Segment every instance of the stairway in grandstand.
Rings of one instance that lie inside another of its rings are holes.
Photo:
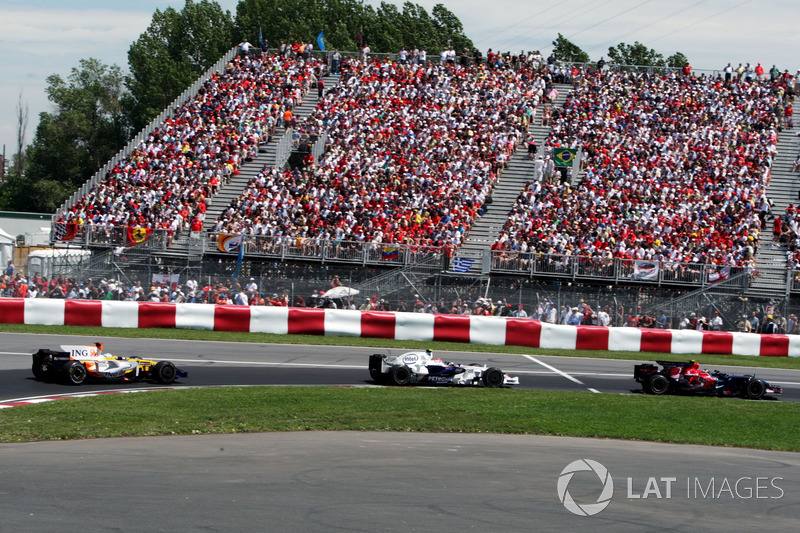
[[[800,141],[798,137],[800,113],[796,108],[793,116],[795,128],[783,130],[779,135],[776,154],[771,167],[771,179],[766,191],[769,198],[773,201],[772,212],[776,215],[782,215],[789,204],[798,205],[798,193],[800,193],[800,174],[791,172],[795,157],[800,153]],[[771,221],[768,221],[760,237],[760,242],[755,256],[758,275],[753,280],[746,294],[747,297],[784,298],[787,293],[787,248],[772,241],[772,230]]]
[[[257,175],[266,166],[283,166],[287,161],[279,161],[279,148],[282,143],[290,143],[291,129],[277,127],[272,139],[265,145],[260,148],[258,155],[251,160],[243,162],[238,169],[239,174],[231,177],[230,182],[220,184],[219,192],[209,199],[203,230],[211,231],[219,215],[230,206],[231,202],[241,195],[249,180]],[[308,116],[316,107],[319,101],[317,90],[313,87],[303,97],[302,104],[293,109],[294,115],[299,121]],[[191,254],[189,232],[185,232],[173,241],[169,249],[171,254],[182,255]],[[338,84],[339,76],[329,76],[325,86],[329,88]]]
[[[377,294],[386,297],[406,288],[411,287],[423,302],[434,301],[435,293],[427,281],[442,270],[442,257],[438,254],[427,256],[421,260],[401,268],[390,270],[354,286],[362,295]]]
[[[715,283],[710,283],[676,298],[665,300],[654,296],[650,302],[647,297],[641,302],[641,314],[657,317],[663,312],[672,317],[679,318],[684,314],[688,315],[693,312],[710,320],[715,311],[723,318],[723,324],[734,325],[741,310],[741,297],[743,290],[748,284],[749,273],[744,270]]]
[[[476,274],[481,271],[482,259],[499,236],[514,204],[524,186],[533,179],[533,161],[528,159],[527,148],[523,141],[502,172],[492,192],[492,203],[487,206],[485,213],[474,222],[464,242],[456,255],[460,258],[474,261],[465,273]],[[550,126],[542,126],[542,110],[541,105],[526,131],[534,136],[538,147],[537,155],[543,155],[545,151],[545,143],[550,133]],[[554,103],[554,107],[561,107],[566,100],[567,95],[571,89],[571,85],[557,84],[558,96]]]

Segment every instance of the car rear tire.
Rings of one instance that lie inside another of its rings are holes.
[[[748,399],[757,400],[763,397],[766,391],[766,384],[761,380],[755,379],[751,379],[746,386],[746,395]]]
[[[85,366],[80,361],[70,361],[63,367],[63,373],[65,381],[69,384],[75,385],[79,385],[83,384],[88,376],[88,373]]]
[[[647,380],[645,384],[645,391],[650,394],[659,395],[667,394],[670,386],[669,379],[661,373],[657,373],[651,375]]]
[[[393,367],[390,374],[392,383],[398,386],[405,386],[410,384],[413,374],[410,368],[406,366],[396,366],[398,367]]]
[[[177,373],[175,365],[168,361],[161,361],[155,365],[153,373],[156,381],[163,384],[169,384],[175,381]]]
[[[490,367],[484,371],[481,378],[484,385],[488,388],[497,388],[502,386],[505,380],[504,373],[498,368],[494,367]]]

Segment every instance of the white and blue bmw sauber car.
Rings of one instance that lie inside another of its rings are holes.
[[[434,357],[430,350],[424,351],[409,352],[398,355],[376,354],[371,355],[369,359],[369,370],[373,381],[379,384],[388,384],[402,386],[420,384],[470,386],[478,386],[494,388],[519,384],[519,378],[509,376],[498,368],[475,364],[463,365],[445,361]]]

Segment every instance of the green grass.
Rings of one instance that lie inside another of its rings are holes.
[[[800,369],[800,358],[778,357],[759,357],[735,355],[710,355],[706,354],[682,355],[624,351],[600,351],[532,348],[527,347],[420,341],[401,341],[388,339],[305,335],[286,335],[181,329],[165,329],[101,328],[70,326],[51,326],[0,324],[0,332],[87,336],[96,338],[109,337],[194,340],[207,341],[344,346],[407,349],[411,350],[429,348],[440,351],[480,352],[598,358],[643,361],[659,359],[674,360],[696,359],[704,365],[725,365],[749,367]]]
[[[599,394],[511,389],[276,387],[228,387],[222,388],[177,390],[71,399],[0,410],[0,442],[7,442],[154,435],[323,430],[453,432],[535,434],[624,439],[800,451],[800,404],[766,401],[752,402],[733,399]],[[302,335],[278,335],[178,329],[141,329],[18,325],[0,324],[1,332],[85,336],[92,338],[112,337],[348,346],[405,349],[431,348],[441,351],[464,351],[642,360],[695,358],[705,364],[800,369],[800,358],[772,358],[725,355],[678,355],[632,352],[607,352],[537,349],[523,347]]]
[[[796,451],[800,451],[800,404],[732,399],[600,394],[507,389],[284,387],[232,387],[207,389],[189,389],[71,399],[0,410],[0,442],[9,442],[129,436],[323,430],[446,432],[532,434],[641,440]]]

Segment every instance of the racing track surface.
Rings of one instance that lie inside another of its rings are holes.
[[[240,385],[372,385],[367,369],[368,355],[382,349],[339,347],[107,338],[102,340],[108,353],[130,356],[138,356],[170,360],[189,372],[189,378],[180,381],[176,386]],[[642,389],[632,378],[634,361],[504,354],[483,354],[471,352],[439,352],[444,359],[465,363],[488,363],[520,378],[520,388],[588,391],[601,393],[640,394]],[[30,370],[31,354],[40,347],[56,348],[61,344],[89,344],[98,339],[45,335],[12,334],[1,333],[0,338],[0,401],[43,396],[126,388],[124,383],[92,383],[79,388],[56,383],[41,383],[34,380]],[[800,402],[800,370],[740,369],[716,365],[708,370],[717,369],[731,373],[754,373],[760,378],[783,385],[785,390],[779,401]],[[157,387],[155,384],[140,383],[133,386],[138,388]]]
[[[603,532],[632,531],[655,528],[671,531],[777,530],[793,531],[800,522],[800,454],[624,441],[531,436],[334,432],[287,433],[108,439],[0,445],[0,531],[50,531],[55,523],[66,531],[340,531],[566,531],[588,529]],[[189,371],[189,378],[177,386],[237,384],[368,384],[367,349],[158,340],[103,339],[108,352],[173,360]],[[447,352],[443,358],[464,362],[487,362],[521,378],[522,387],[624,393],[639,389],[631,377],[633,361]],[[117,384],[71,387],[30,380],[30,354],[39,347],[89,343],[97,339],[36,335],[0,334],[0,400],[121,387]],[[559,479],[567,481],[568,496],[582,505],[595,504],[604,487],[614,481],[607,507],[595,516],[575,516],[562,504],[558,492]],[[800,372],[755,370],[759,376],[784,384],[784,401],[800,401]],[[566,465],[588,458],[608,469],[605,486],[594,472],[580,471],[564,478]]]

